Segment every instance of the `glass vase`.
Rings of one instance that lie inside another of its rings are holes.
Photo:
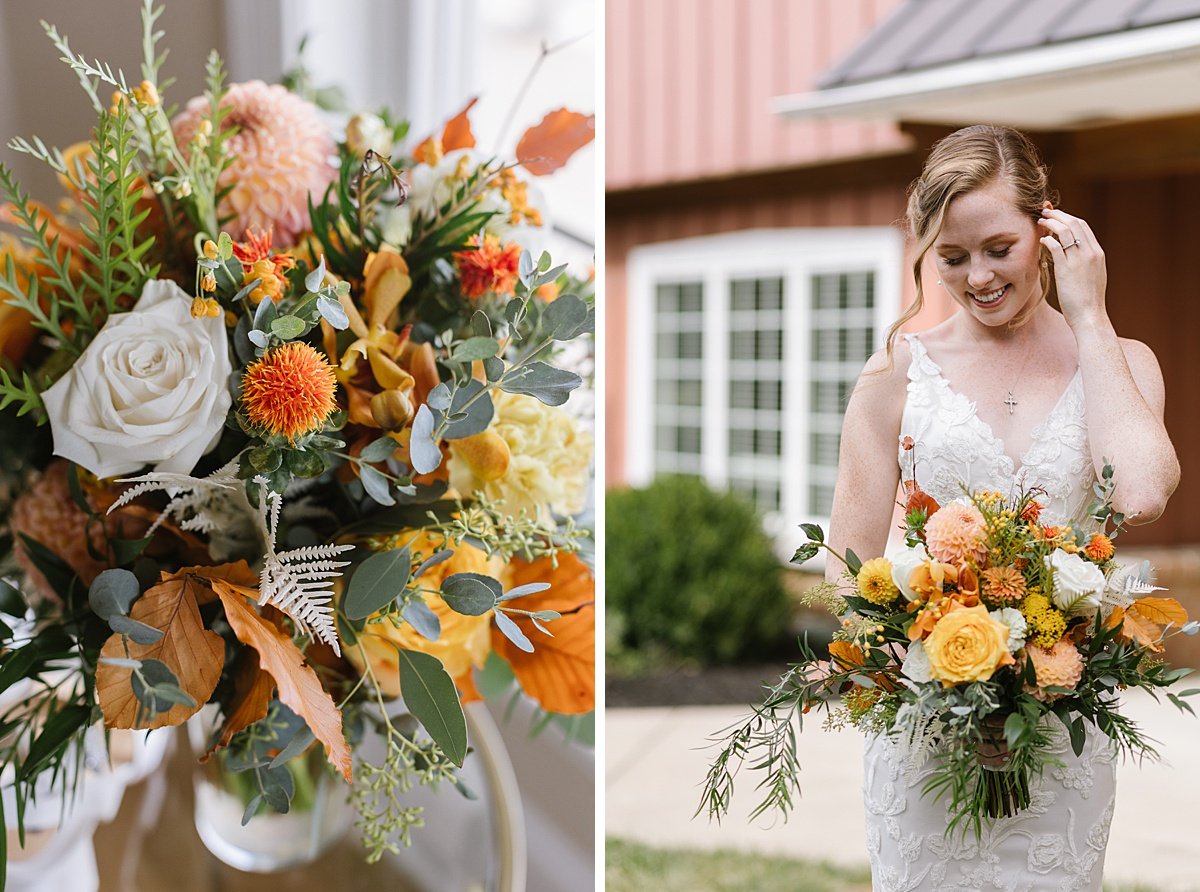
[[[352,824],[354,812],[347,802],[348,787],[330,768],[319,743],[285,763],[295,790],[287,813],[279,813],[262,800],[248,821],[242,824],[248,807],[258,792],[251,772],[231,770],[227,750],[220,750],[196,767],[194,774],[195,801],[194,818],[199,837],[210,852],[226,864],[243,871],[266,873],[301,867],[316,860],[344,836]],[[188,730],[198,759],[205,751],[210,723],[194,719]]]

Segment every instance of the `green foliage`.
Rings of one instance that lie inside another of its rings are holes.
[[[610,617],[619,616],[623,631],[619,645],[627,649],[664,648],[676,657],[714,664],[762,658],[786,644],[790,605],[781,581],[782,568],[753,508],[736,495],[715,493],[697,478],[661,477],[647,489],[616,491],[607,494],[607,608]]]

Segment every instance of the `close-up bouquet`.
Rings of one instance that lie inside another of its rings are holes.
[[[593,139],[594,116],[560,109],[523,134],[513,159],[477,150],[466,106],[438,133],[417,139],[385,110],[355,114],[340,130],[303,95],[261,81],[227,84],[219,56],[209,55],[206,92],[177,108],[168,104],[157,5],[142,6],[144,60],[137,78],[82,56],[49,24],[46,34],[77,76],[97,115],[89,138],[61,151],[34,137],[9,143],[53,168],[65,194],[52,206],[32,199],[0,164],[0,216],[9,229],[0,240],[0,645],[0,764],[16,810],[5,817],[23,835],[27,804],[53,796],[68,808],[83,769],[84,740],[94,726],[142,731],[189,723],[207,774],[244,824],[349,796],[368,860],[396,851],[422,819],[404,793],[421,784],[468,792],[456,776],[470,749],[463,704],[478,698],[477,674],[517,683],[544,713],[584,716],[594,707],[594,591],[588,530],[574,519],[589,507],[592,467],[591,411],[566,404],[589,373],[595,307],[591,273],[555,264],[543,250],[546,209],[536,182]]]
[[[904,547],[892,556],[866,559],[830,548],[819,525],[803,524],[807,540],[792,560],[805,563],[823,550],[845,567],[839,582],[824,582],[804,595],[806,605],[826,607],[841,619],[825,658],[802,640],[801,657],[766,694],[747,721],[721,732],[700,808],[718,819],[729,811],[735,776],[744,763],[765,772],[754,817],[774,808],[787,813],[800,789],[795,729],[814,708],[826,710],[829,728],[852,726],[894,744],[905,770],[925,777],[922,793],[945,801],[951,827],[979,834],[986,820],[1016,815],[1031,805],[1031,780],[1061,763],[1055,741],[1065,735],[1074,754],[1082,755],[1088,735],[1103,734],[1117,754],[1139,758],[1157,756],[1151,740],[1120,709],[1119,692],[1136,688],[1164,695],[1181,710],[1193,712],[1184,698],[1200,690],[1164,691],[1192,670],[1170,668],[1162,656],[1167,637],[1198,630],[1177,600],[1157,595],[1146,566],[1123,567],[1113,546],[1125,518],[1111,509],[1115,469],[1106,464],[1086,520],[1076,527],[1041,523],[1045,494],[1036,488],[1010,493],[970,491],[942,506],[916,484],[915,465],[920,444],[904,441],[913,472],[904,482]]]

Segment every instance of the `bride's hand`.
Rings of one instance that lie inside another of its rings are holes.
[[[1054,259],[1054,271],[1059,303],[1068,324],[1074,329],[1081,325],[1088,325],[1106,318],[1105,300],[1106,270],[1104,254],[1091,228],[1084,220],[1052,207],[1047,204],[1038,223],[1049,234],[1039,239]]]

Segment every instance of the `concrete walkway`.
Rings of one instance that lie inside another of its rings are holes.
[[[714,707],[610,709],[606,711],[606,833],[656,846],[701,849],[728,848],[858,865],[866,864],[861,796],[861,736],[857,731],[827,732],[820,729],[821,719],[807,723],[799,739],[803,795],[787,823],[763,817],[753,826],[745,819],[757,802],[755,772],[742,773],[729,818],[720,825],[710,824],[704,816],[693,818],[712,751],[703,747],[708,736],[745,716],[744,708]],[[1200,807],[1200,720],[1180,712],[1165,699],[1159,704],[1140,691],[1126,697],[1125,713],[1160,743],[1163,763],[1121,764],[1118,769],[1117,801],[1106,861],[1105,882],[1143,884],[1161,892],[1200,892],[1200,872],[1198,868]]]

